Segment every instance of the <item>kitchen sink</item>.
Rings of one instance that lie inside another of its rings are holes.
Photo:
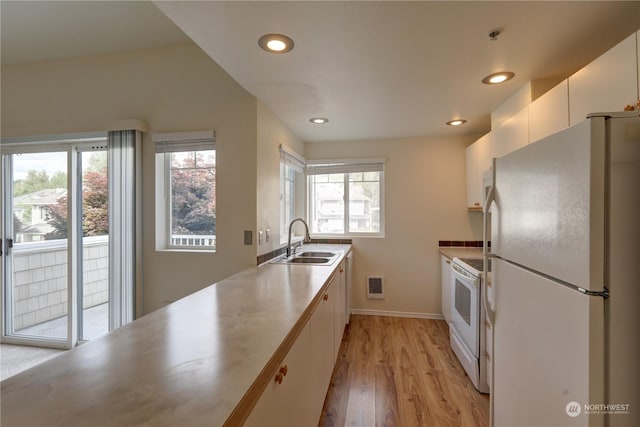
[[[335,253],[329,252],[320,252],[313,251],[309,252],[303,252],[297,255],[299,257],[305,257],[303,258],[309,257],[313,257],[328,258],[332,257],[336,254]]]
[[[304,256],[300,256],[288,260],[285,262],[290,263],[315,264],[324,264],[329,262],[331,260],[328,258],[314,257],[308,256],[302,257]]]
[[[270,263],[281,264],[297,264],[302,265],[306,264],[325,265],[331,265],[338,257],[338,253],[317,251],[306,251],[289,258],[284,257],[275,259]]]

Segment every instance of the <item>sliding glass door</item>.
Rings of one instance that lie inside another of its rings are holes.
[[[5,210],[4,256],[5,276],[4,302],[5,328],[6,335],[46,341],[68,342],[69,271],[68,256],[69,240],[66,229],[68,214],[66,208],[53,221],[48,210],[61,206],[63,201],[68,199],[68,186],[69,156],[67,151],[44,151],[46,152],[8,154],[4,156],[5,176],[3,199]]]
[[[64,348],[71,348],[80,341],[97,338],[109,331],[109,284],[108,183],[106,137],[87,140],[58,141],[46,144],[15,144],[3,149],[2,162],[2,236],[3,327],[2,334],[4,342]]]

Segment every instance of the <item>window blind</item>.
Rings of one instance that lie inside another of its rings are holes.
[[[323,161],[314,161],[307,164],[306,171],[307,175],[318,175],[327,174],[346,173],[369,172],[384,172],[384,159],[357,159],[355,160],[339,160],[333,161],[329,160]]]
[[[280,145],[280,162],[294,170],[294,171],[303,173],[306,165],[306,161],[303,157],[292,150],[283,145]]]
[[[215,131],[195,131],[193,132],[161,133],[156,133],[152,135],[152,139],[155,144],[155,153],[163,153],[193,151],[214,150],[216,137]]]

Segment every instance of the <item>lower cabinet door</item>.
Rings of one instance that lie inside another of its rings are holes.
[[[315,409],[316,417],[316,423],[319,418],[321,413],[335,363],[334,339],[335,303],[334,280],[325,291],[320,301],[314,311],[309,321],[311,342],[310,343],[310,361],[313,368],[311,373],[312,379],[310,388],[313,395],[312,399]]]
[[[318,425],[319,416],[314,405],[313,394],[310,387],[313,385],[311,376],[312,372],[309,360],[310,331],[309,324],[307,324],[278,368],[273,374],[270,382],[246,421],[244,426],[267,427],[314,427]]]

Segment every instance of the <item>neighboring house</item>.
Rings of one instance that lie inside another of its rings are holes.
[[[45,189],[41,190],[14,198],[15,214],[22,224],[19,230],[16,230],[16,243],[24,243],[45,240],[45,235],[53,231],[53,227],[47,223],[48,207],[57,204],[59,199],[67,194],[67,190],[62,188],[56,188],[54,189]]]
[[[317,216],[317,222],[318,232],[323,233],[339,233],[343,232],[344,226],[344,196],[339,192],[335,191],[330,187],[323,189],[318,201],[319,205]],[[350,201],[349,208],[350,227],[352,230],[365,231],[369,231],[373,222],[379,221],[379,208],[372,207],[372,199],[363,194],[361,187],[353,187],[349,196]]]

